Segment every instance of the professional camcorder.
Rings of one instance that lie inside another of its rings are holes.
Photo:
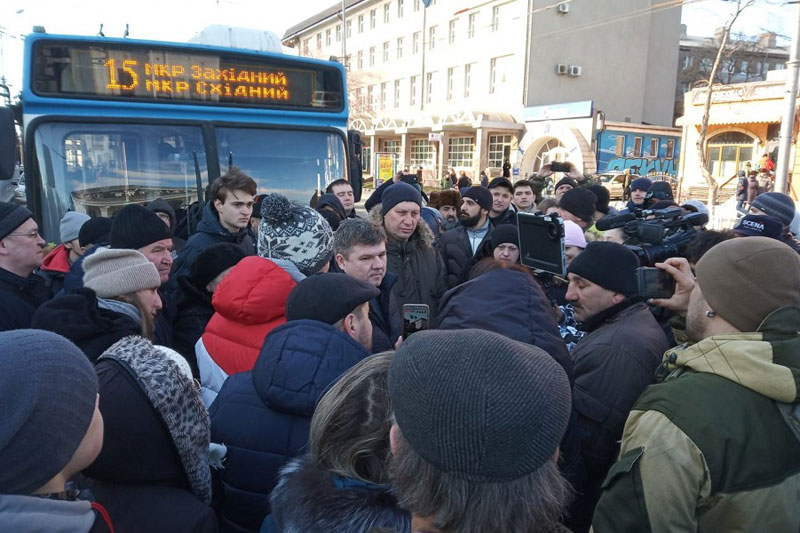
[[[679,257],[683,255],[687,246],[698,233],[697,227],[702,226],[708,222],[708,215],[704,213],[692,213],[684,214],[684,210],[679,207],[672,207],[667,209],[653,210],[638,209],[634,212],[610,217],[605,217],[596,223],[597,230],[604,231],[619,228],[624,230],[626,237],[626,246],[636,254],[642,266],[651,266],[670,257]]]

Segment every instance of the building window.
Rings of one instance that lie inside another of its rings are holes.
[[[470,95],[471,77],[472,64],[465,64],[464,69],[464,98],[469,98]]]
[[[775,70],[783,70],[786,68],[786,64],[784,62],[780,62],[775,65]]]
[[[397,154],[401,153],[401,140],[395,139],[387,139],[382,141],[382,152]]]
[[[416,166],[429,165],[432,161],[434,151],[432,143],[425,139],[412,139],[410,149],[410,164]]]
[[[361,86],[358,90],[358,103],[360,108],[363,109],[365,108],[366,104],[365,88]]]
[[[410,86],[409,90],[410,100],[410,106],[415,108],[416,104],[417,93],[417,89],[418,81],[417,83],[418,76],[412,76],[410,79]]]
[[[363,171],[366,175],[371,173],[371,167],[372,157],[371,148],[368,144],[362,147],[362,159]]]
[[[490,70],[489,89],[489,93],[491,94],[495,93],[496,88],[497,74],[497,58],[492,58],[490,61]]]
[[[713,137],[708,141],[707,158],[709,170],[714,177],[728,177],[737,173],[739,169],[744,169],[745,163],[752,162],[753,154],[753,138],[741,132],[724,132]]]
[[[421,36],[421,32],[416,32],[413,34],[412,47],[412,51],[413,55],[415,55],[419,53],[420,41]]]
[[[447,71],[447,101],[452,100],[453,95],[454,83],[454,76],[455,68],[450,66]]]
[[[474,137],[457,137],[455,138],[450,138],[448,146],[448,162],[451,167],[470,167],[473,165],[474,151]]]
[[[331,46],[331,29],[327,29],[326,31],[325,38],[326,46]]]
[[[708,72],[711,70],[713,63],[712,59],[709,57],[703,57],[700,62],[700,67],[703,72]]]
[[[625,135],[616,135],[616,140],[615,155],[622,158],[625,154]]]
[[[475,35],[475,32],[477,13],[473,13],[469,15],[468,20],[468,38],[472,39]]]
[[[433,50],[435,46],[436,36],[436,26],[432,26],[429,30],[429,49]]]
[[[368,105],[370,109],[374,109],[375,107],[375,85],[370,85],[368,88],[367,101],[368,99]]]
[[[390,21],[390,4],[388,3],[383,5],[383,22],[387,25]]]
[[[494,32],[498,31],[499,27],[500,11],[500,7],[498,6],[493,7],[492,16],[491,30]]]
[[[682,62],[682,66],[683,70],[687,70],[691,68],[693,65],[693,56],[687,55],[683,57]]]
[[[397,59],[401,59],[403,55],[403,50],[404,38],[402,37],[398,37],[396,43],[397,48],[396,53],[396,55]]]
[[[342,36],[342,29],[341,24],[337,24],[335,28],[336,30],[336,40],[337,42],[341,42]]]
[[[369,66],[374,66],[375,62],[375,48],[374,46],[369,48]]]
[[[488,162],[489,167],[500,168],[502,167],[504,160],[510,158],[512,137],[511,135],[489,135]]]
[[[303,50],[302,54],[306,56],[310,55],[309,54],[310,40],[310,38],[304,40],[302,50]]]
[[[659,139],[657,138],[652,138],[650,144],[650,157],[655,158],[659,157],[658,156],[659,146]]]
[[[347,20],[346,23],[346,35],[347,39],[352,37],[352,20]]]
[[[633,156],[638,158],[642,156],[642,141],[643,141],[642,137],[634,137],[634,141]]]
[[[403,17],[404,0],[398,0],[397,9],[397,18],[399,19]]]
[[[357,53],[357,67],[359,70],[363,69],[363,52],[364,51],[360,50]]]
[[[358,30],[359,34],[364,32],[364,15],[359,15],[358,18]]]
[[[317,50],[321,50],[322,46],[322,36],[321,32],[316,34],[316,46]]]
[[[387,93],[388,82],[382,82],[381,84],[380,95],[380,106],[381,110],[386,108]]]
[[[668,140],[667,143],[665,158],[669,160],[674,159],[675,140]]]
[[[690,89],[690,83],[688,82],[681,82],[681,92],[684,93],[689,91]]]
[[[400,80],[395,80],[394,83],[394,107],[399,109],[400,105]]]
[[[420,9],[420,4],[421,4],[420,0],[414,0],[413,8],[414,12],[418,12]]]
[[[374,29],[376,26],[377,10],[373,8],[370,12],[370,29]]]
[[[448,37],[448,43],[452,45],[455,41],[455,39],[456,19],[454,19],[449,22]]]
[[[382,55],[383,61],[384,63],[388,62],[389,58],[389,42],[384,42],[383,44]]]
[[[432,93],[433,95],[434,81],[434,76],[435,72],[428,72],[426,75],[426,95],[425,99],[426,103],[431,103],[433,100]]]

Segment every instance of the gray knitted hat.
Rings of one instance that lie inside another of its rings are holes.
[[[94,413],[98,384],[95,372],[87,357],[72,342],[54,333],[40,330],[29,329],[0,332],[0,346],[4,347],[0,361],[0,404],[3,410],[3,420],[0,426],[0,494],[28,495],[48,482],[66,466],[88,431]]]
[[[78,239],[80,230],[84,223],[88,221],[91,218],[86,214],[73,211],[68,211],[62,218],[60,222],[60,239],[62,244],[73,240]]]
[[[751,207],[760,210],[766,214],[777,218],[781,220],[783,224],[787,226],[791,225],[795,215],[795,205],[790,196],[779,192],[766,192],[756,197]]]
[[[330,261],[333,255],[333,233],[328,223],[321,215],[311,208],[290,202],[285,196],[277,194],[267,194],[263,201],[258,236],[258,255],[264,258],[288,260],[294,263],[303,274],[308,276],[318,272]]]
[[[136,292],[140,290],[157,288],[162,284],[156,267],[145,256],[136,250],[128,249],[117,249],[101,248],[85,259],[83,263],[84,273],[84,286],[94,291],[99,298],[110,298],[124,294]]]
[[[571,393],[567,376],[555,360],[539,348],[487,331],[468,329],[456,331],[424,331],[415,334],[402,344],[393,357],[389,373],[389,393],[396,421],[405,439],[416,453],[440,470],[475,483],[511,481],[533,473],[553,456],[566,429],[571,409]]]

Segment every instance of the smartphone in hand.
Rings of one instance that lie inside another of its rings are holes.
[[[675,279],[667,272],[658,268],[646,267],[641,267],[636,269],[638,296],[646,299],[653,298],[669,298],[675,293]]]
[[[406,339],[412,334],[418,331],[428,329],[429,325],[429,306],[425,304],[404,304],[402,309],[403,315],[403,338]]]

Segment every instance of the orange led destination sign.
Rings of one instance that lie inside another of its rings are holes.
[[[293,63],[289,60],[230,54],[218,54],[181,48],[171,49],[154,49],[137,46],[102,45],[85,43],[48,43],[38,43],[35,58],[33,88],[35,93],[42,95],[134,100],[169,103],[201,103],[338,111],[343,109],[343,85],[340,72],[336,68]]]

